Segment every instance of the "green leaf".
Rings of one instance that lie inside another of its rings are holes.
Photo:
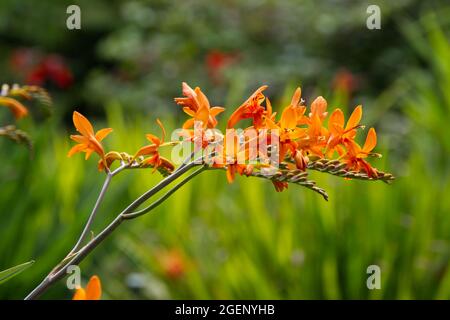
[[[9,280],[18,274],[22,272],[32,265],[36,261],[32,260],[31,261],[18,265],[2,271],[0,271],[0,284],[1,284]]]

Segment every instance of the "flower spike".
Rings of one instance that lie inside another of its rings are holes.
[[[217,115],[225,110],[220,107],[211,107],[209,100],[199,87],[193,88],[182,82],[182,96],[174,100],[189,117],[184,123],[181,137],[203,150],[210,158],[203,158],[201,164],[212,169],[225,169],[228,182],[234,182],[236,175],[260,177],[271,180],[277,192],[287,189],[289,183],[294,183],[308,188],[319,193],[327,199],[326,192],[307,179],[309,170],[317,170],[349,179],[380,180],[387,182],[393,179],[393,176],[373,168],[366,158],[382,156],[372,151],[377,145],[377,136],[374,128],[369,129],[364,145],[361,147],[356,140],[358,129],[365,128],[360,123],[362,116],[362,106],[356,106],[345,124],[345,115],[339,107],[329,113],[327,100],[321,96],[314,99],[309,107],[303,103],[301,88],[296,88],[288,105],[278,113],[274,112],[270,101],[263,93],[268,86],[261,86],[232,113],[226,124],[228,131],[224,134],[210,134],[218,124]],[[174,163],[160,155],[160,147],[173,146],[181,141],[166,141],[166,131],[161,121],[157,119],[157,123],[161,130],[161,137],[150,133],[145,136],[150,144],[143,146],[132,156],[124,152],[111,151],[105,154],[101,141],[113,130],[109,128],[103,129],[95,133],[92,124],[80,113],[74,111],[73,122],[80,135],[72,135],[71,139],[79,143],[69,151],[69,156],[79,152],[86,152],[86,160],[94,152],[101,156],[97,167],[101,170],[108,170],[114,161],[120,161],[123,168],[152,168],[167,176],[175,171]],[[252,119],[252,126],[241,130],[234,127],[243,119]],[[200,135],[192,128],[196,122],[201,122]],[[278,159],[274,166],[273,159]]]

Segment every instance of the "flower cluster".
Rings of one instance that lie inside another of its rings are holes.
[[[324,158],[331,159],[336,158],[345,163],[347,170],[366,173],[368,177],[376,179],[378,175],[377,170],[370,165],[365,159],[370,156],[381,157],[376,153],[372,153],[377,141],[376,133],[374,128],[369,129],[365,143],[362,148],[355,140],[358,129],[364,128],[360,123],[362,115],[362,107],[357,105],[346,124],[344,115],[341,109],[336,108],[328,118],[327,102],[323,97],[319,96],[311,103],[310,112],[306,113],[307,109],[301,97],[301,89],[297,88],[294,93],[290,104],[284,108],[278,120],[270,101],[263,93],[267,86],[263,86],[258,89],[232,113],[227,122],[227,129],[234,129],[241,120],[251,119],[251,126],[244,129],[243,136],[248,129],[260,135],[252,138],[259,140],[263,134],[267,140],[267,132],[275,132],[279,143],[278,158],[289,169],[299,169],[305,172],[310,161]],[[208,100],[199,88],[192,90],[187,84],[183,82],[183,94],[186,98],[178,98],[174,99],[192,118],[186,122],[184,128],[188,127],[195,121],[201,121],[205,127],[214,128],[217,124],[215,117],[223,108],[209,108]],[[236,160],[239,154],[243,153],[245,158],[252,154],[257,154],[261,156],[260,150],[247,141],[240,147],[236,147],[232,150],[227,150],[220,155],[226,157],[228,161],[222,161],[221,164],[214,163],[214,167],[226,167],[228,180],[232,183],[236,171],[242,175],[251,175],[256,165],[237,163],[229,158]],[[287,182],[273,181],[278,192],[287,187]],[[227,147],[226,139],[237,139],[232,130],[223,137],[223,145]],[[263,162],[259,164],[259,168],[267,166]],[[189,110],[197,110],[195,114]]]
[[[134,156],[132,156],[124,152],[111,151],[106,154],[101,142],[105,138],[114,130],[111,128],[105,128],[95,132],[93,127],[89,120],[76,110],[73,114],[73,122],[76,129],[81,135],[72,135],[69,137],[77,143],[68,153],[69,157],[77,153],[85,153],[85,160],[89,159],[92,153],[96,153],[100,158],[98,165],[99,171],[108,171],[114,161],[120,161],[131,167],[141,167],[139,168],[152,167],[168,174],[174,170],[174,165],[167,159],[160,155],[159,151],[160,147],[173,145],[173,143],[164,143],[166,132],[161,122],[157,120],[158,125],[160,125],[162,132],[162,137],[160,138],[152,134],[147,134],[146,138],[152,143],[139,149]]]
[[[371,152],[376,144],[376,133],[373,127],[369,131],[363,148],[355,141],[357,130],[364,127],[359,124],[362,116],[362,107],[357,105],[346,124],[342,110],[338,108],[331,113],[326,127],[325,123],[328,117],[327,102],[323,97],[319,96],[311,104],[309,114],[305,115],[307,107],[302,104],[301,89],[297,88],[292,98],[290,105],[284,108],[278,121],[276,119],[276,114],[272,113],[272,107],[268,98],[264,96],[262,92],[267,87],[261,87],[243,104],[233,113],[228,122],[228,127],[233,127],[240,121],[250,117],[255,128],[265,128],[269,130],[278,130],[280,146],[279,155],[280,159],[290,164],[295,164],[296,169],[306,170],[310,158],[325,158],[332,159],[338,154],[339,159],[347,163],[347,169],[355,171],[365,171],[369,177],[377,177],[377,171],[364,159],[370,156],[380,156]],[[262,106],[265,100],[266,105]]]
[[[281,191],[287,188],[289,182],[298,183],[325,195],[323,190],[316,187],[314,182],[306,179],[307,174],[301,174],[309,169],[323,171],[348,178],[389,181],[394,177],[374,168],[367,162],[367,157],[380,157],[381,155],[372,152],[378,142],[374,127],[369,129],[363,147],[356,140],[357,132],[365,127],[359,123],[362,117],[362,106],[356,106],[346,123],[343,111],[338,108],[329,113],[327,109],[327,101],[320,96],[313,100],[308,109],[301,96],[301,88],[296,88],[289,105],[284,108],[279,116],[273,110],[271,102],[264,94],[267,86],[260,87],[234,111],[228,119],[226,134],[217,133],[218,115],[226,109],[216,106],[212,107],[208,99],[198,86],[194,89],[184,82],[182,88],[183,97],[175,98],[175,101],[189,117],[184,123],[180,135],[185,142],[193,143],[208,154],[213,150],[208,162],[204,157],[201,163],[212,169],[226,169],[228,182],[232,182],[237,174],[249,176],[264,177],[272,181],[277,191]],[[145,136],[151,143],[141,148],[133,155],[114,151],[105,153],[101,142],[113,129],[107,128],[94,133],[94,129],[88,120],[78,112],[74,112],[73,117],[74,124],[80,134],[70,136],[79,144],[70,149],[69,156],[79,152],[86,152],[86,159],[94,152],[100,156],[98,169],[108,171],[115,160],[120,161],[125,167],[149,167],[169,175],[175,168],[174,163],[160,155],[160,147],[177,145],[180,141],[165,141],[166,132],[161,122],[157,120],[162,132],[161,138],[151,133]],[[237,125],[243,121],[247,119],[248,123],[239,136]],[[264,141],[268,144],[263,148],[253,141]],[[269,161],[274,156],[279,160],[274,163]],[[212,129],[215,134],[208,134]]]

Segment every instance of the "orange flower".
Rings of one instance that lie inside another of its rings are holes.
[[[317,116],[322,122],[327,116],[328,112],[326,111],[327,107],[327,101],[321,96],[319,96],[312,102],[311,107],[311,111],[309,115],[310,119],[312,119]]]
[[[280,133],[280,142],[292,141],[301,137],[305,135],[305,129],[297,127],[297,124],[300,123],[303,118],[306,108],[302,106],[299,106],[301,91],[299,87],[295,92],[290,105],[283,110],[280,121],[276,124],[270,119],[266,120],[268,124],[267,127],[271,129],[278,129]]]
[[[28,112],[27,108],[25,106],[15,99],[8,97],[0,97],[0,106],[4,106],[10,109],[16,119],[19,119],[26,116]]]
[[[76,291],[72,299],[73,300],[100,300],[102,294],[101,283],[101,282],[98,276],[94,275],[90,279],[85,289],[80,287],[81,288],[76,289]]]
[[[73,121],[74,125],[77,130],[82,135],[71,135],[70,138],[78,143],[69,151],[68,156],[69,157],[76,153],[82,152],[86,152],[85,160],[90,159],[89,158],[93,152],[97,153],[106,166],[107,166],[105,159],[105,153],[103,148],[101,142],[108,134],[112,132],[112,129],[110,128],[101,129],[94,134],[94,130],[92,125],[86,117],[79,113],[75,111],[73,114]]]
[[[312,102],[311,107],[311,111],[309,115],[309,119],[306,120],[309,126],[308,129],[308,134],[311,140],[317,139],[321,139],[327,135],[328,131],[323,125],[324,120],[328,114],[326,111],[327,107],[327,102],[321,95]]]
[[[241,120],[249,118],[253,118],[253,125],[257,130],[263,126],[263,117],[266,112],[265,108],[261,105],[265,98],[264,94],[262,92],[269,86],[265,85],[259,88],[240,106],[236,109],[230,117],[227,124],[227,128],[232,128]]]
[[[356,133],[356,129],[361,127],[359,123],[362,117],[362,106],[358,105],[354,110],[349,118],[347,124],[344,129],[344,115],[340,108],[337,109],[331,114],[328,125],[330,133],[330,136],[327,143],[327,151],[332,153],[338,144],[350,143],[355,139]],[[337,152],[341,152],[339,148]]]
[[[176,98],[174,99],[177,104],[183,106],[183,111],[187,114],[192,117],[183,124],[183,128],[187,129],[193,126],[195,121],[201,121],[204,128],[212,128],[216,127],[217,123],[216,116],[225,110],[224,108],[220,107],[210,107],[210,104],[206,96],[199,87],[196,87],[194,91],[187,83],[183,82],[182,87],[182,92],[185,98]]]
[[[255,159],[258,153],[258,147],[256,143],[258,140],[258,136],[252,137],[246,137],[244,131],[243,136],[246,140],[240,144],[240,137],[234,129],[228,129],[220,144],[218,144],[215,150],[217,154],[213,159],[213,168],[222,168],[226,167],[227,172],[226,173],[228,182],[230,183],[234,182],[236,171],[241,175],[251,175],[254,166],[247,163],[250,159]]]
[[[329,134],[328,130],[323,126],[323,122],[328,114],[326,111],[327,107],[327,101],[323,97],[319,96],[312,102],[311,107],[311,112],[309,113],[309,117],[304,117],[301,119],[299,119],[299,124],[307,124],[306,135],[298,140],[298,145],[297,147],[301,154],[311,154],[318,157],[323,158],[323,152],[322,150],[326,145],[327,138]]]
[[[306,109],[304,106],[300,106],[299,104],[301,100],[301,89],[297,88],[292,98],[290,105],[283,110],[280,121],[276,123],[270,118],[266,118],[267,128],[274,130],[278,130],[279,134],[280,148],[279,157],[282,162],[288,151],[297,158],[301,155],[296,150],[298,145],[296,141],[297,140],[305,137],[306,133],[306,129],[297,127],[298,123],[302,123]],[[299,168],[304,169],[304,166],[298,166]]]
[[[377,139],[376,132],[374,128],[370,128],[363,147],[362,149],[355,141],[347,144],[346,145],[348,149],[347,154],[343,158],[347,163],[348,168],[352,170],[359,171],[364,170],[369,177],[376,177],[377,173],[376,169],[372,168],[370,164],[367,161],[363,160],[370,155],[379,157],[381,155],[374,153],[370,152],[376,147]]]
[[[211,50],[207,55],[205,60],[208,73],[211,79],[216,83],[220,83],[222,79],[222,73],[225,68],[233,63],[237,60],[237,55],[232,53],[227,53],[217,50]]]
[[[229,130],[223,138],[222,142],[216,147],[217,154],[214,159],[213,167],[218,168],[222,168],[226,167],[226,174],[228,182],[230,183],[234,182],[235,174],[238,165],[237,164],[238,156],[245,158],[245,153],[239,152],[240,147],[238,142],[239,138],[236,134],[234,130]],[[230,142],[233,141],[233,144]]]
[[[165,144],[164,142],[166,134],[165,128],[159,119],[157,119],[157,123],[160,127],[162,131],[162,135],[161,139],[156,136],[152,134],[147,134],[146,137],[152,144],[140,148],[133,158],[134,159],[140,156],[151,156],[142,162],[143,165],[149,165],[153,167],[155,172],[158,167],[162,167],[170,172],[174,170],[174,165],[167,159],[163,157],[159,154],[159,149],[161,146],[172,145],[172,143]]]

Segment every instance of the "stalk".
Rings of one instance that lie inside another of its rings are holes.
[[[199,165],[197,160],[190,162],[161,181],[156,185],[144,193],[125,208],[122,212],[118,214],[114,220],[95,237],[84,246],[76,250],[72,249],[65,259],[55,267],[33,291],[25,297],[25,300],[32,300],[38,298],[50,288],[54,284],[66,275],[67,268],[71,265],[78,264],[101,243],[124,221],[132,219],[150,211],[160,204],[183,185],[203,171],[205,168],[203,164],[201,169],[196,171],[176,185],[163,196],[148,207],[140,211],[135,212],[136,209],[154,195],[194,167]],[[82,235],[74,248],[80,245],[82,237],[86,229],[89,230],[88,224],[92,223],[93,217],[95,217],[96,208],[101,201],[97,201],[93,211],[82,233]],[[103,198],[110,181],[108,181],[109,174],[101,191],[99,198]],[[114,174],[118,169],[111,174],[110,180]]]

